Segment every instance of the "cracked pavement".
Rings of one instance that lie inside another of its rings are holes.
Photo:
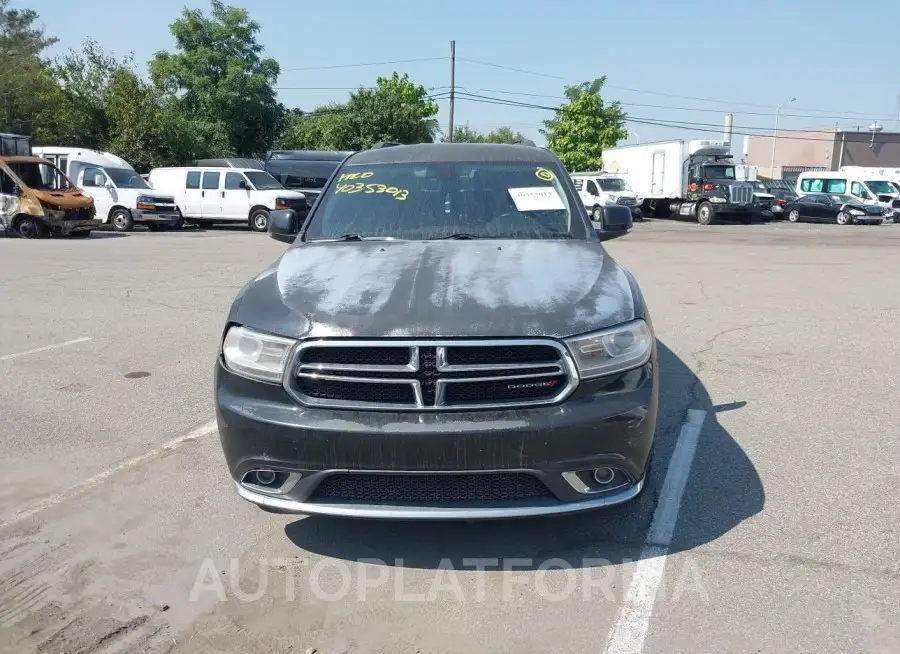
[[[235,497],[215,432],[182,442],[0,529],[0,650],[20,652],[455,652],[601,651],[628,590],[686,409],[707,411],[644,646],[645,652],[900,652],[900,498],[897,308],[900,304],[900,224],[871,227],[784,224],[712,226],[649,220],[606,247],[635,274],[647,299],[661,345],[662,394],[651,486],[636,503],[613,510],[555,519],[469,524],[358,522],[267,514]],[[91,340],[0,362],[0,453],[5,464],[0,491],[0,525],[22,509],[197,429],[212,420],[212,363],[223,320],[237,289],[279,255],[284,245],[247,231],[218,229],[180,233],[99,234],[85,241],[26,242],[0,238],[0,356],[84,337]],[[539,569],[553,559],[573,569]]]

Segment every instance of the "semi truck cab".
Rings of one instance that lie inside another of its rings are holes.
[[[722,214],[733,214],[743,223],[750,223],[754,214],[759,208],[755,201],[753,185],[747,182],[738,181],[729,143],[718,145],[702,145],[688,155],[683,164],[683,183],[682,196],[687,200],[672,208],[673,213],[683,216],[694,216],[700,224],[708,225],[714,221],[716,216]]]

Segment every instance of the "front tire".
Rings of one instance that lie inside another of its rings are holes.
[[[800,217],[799,211],[796,209],[792,209],[788,214],[787,218],[789,222],[795,223],[799,221]]]
[[[38,239],[47,237],[47,229],[40,220],[31,216],[20,216],[14,223],[13,231],[19,238],[28,239]]]
[[[592,209],[591,214],[591,220],[595,222],[600,222],[602,219],[602,210],[599,205],[595,205]]]
[[[847,225],[852,223],[852,219],[849,213],[845,212],[841,212],[837,215],[836,220],[837,224],[842,225]]]
[[[712,224],[714,220],[714,216],[713,211],[709,202],[701,202],[696,209],[697,222],[701,225],[707,226]]]
[[[113,230],[120,232],[129,232],[133,230],[134,222],[130,212],[126,209],[116,209],[111,215],[110,220]]]

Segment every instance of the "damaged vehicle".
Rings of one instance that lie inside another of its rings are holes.
[[[238,495],[270,512],[388,519],[467,520],[558,515],[621,504],[636,499],[647,486],[657,421],[659,386],[657,344],[644,298],[632,274],[614,260],[601,242],[627,234],[633,220],[627,207],[604,214],[600,229],[595,229],[572,181],[555,153],[532,145],[442,143],[382,146],[350,155],[330,177],[305,220],[293,210],[273,211],[268,230],[272,237],[292,244],[281,257],[240,291],[225,322],[215,367],[215,404],[221,445]]]
[[[24,238],[40,238],[52,235],[68,235],[74,237],[88,237],[93,229],[99,227],[102,221],[95,217],[94,200],[77,189],[60,169],[49,162],[38,157],[27,155],[0,156],[0,228]]]

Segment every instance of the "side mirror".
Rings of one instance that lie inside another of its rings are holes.
[[[249,185],[245,180],[241,180],[239,183],[239,188],[245,190],[251,190]]]
[[[605,241],[620,237],[629,233],[633,226],[633,215],[630,207],[619,205],[608,205],[602,208],[601,227],[596,230],[598,236],[601,241]]]
[[[98,187],[102,187],[106,186],[106,180],[105,176],[101,174],[98,174],[93,177],[94,185]]]
[[[272,211],[269,215],[268,232],[270,237],[276,240],[287,243],[293,243],[299,231],[300,224],[297,214],[293,209],[279,210]]]

